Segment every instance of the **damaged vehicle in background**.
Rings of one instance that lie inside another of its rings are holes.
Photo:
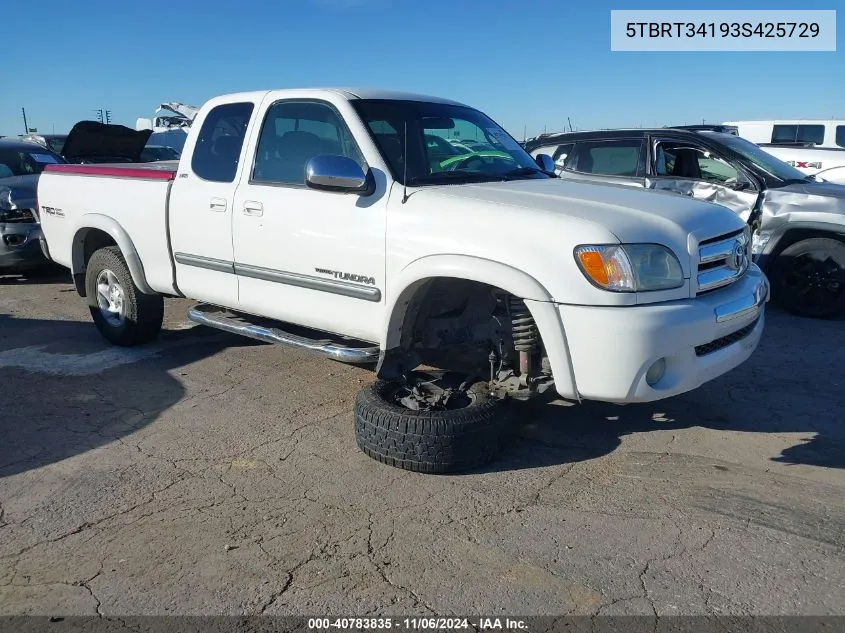
[[[37,183],[40,175],[46,165],[66,163],[61,156],[42,146],[12,138],[1,138],[0,143],[0,274],[11,274],[30,271],[44,267],[49,263],[43,254],[40,246],[41,230],[36,200]]]
[[[152,131],[148,130],[137,131],[122,125],[101,123],[96,121],[80,121],[73,126],[64,144],[62,155],[68,163],[79,164],[132,163],[141,162],[141,157]]]
[[[545,134],[525,142],[526,150],[533,155],[552,154],[558,174],[564,179],[593,181],[674,193],[720,204],[736,212],[754,228],[752,251],[755,260],[772,281],[772,297],[793,314],[816,318],[830,318],[845,314],[845,186],[819,181],[778,159],[757,145],[739,136],[705,130],[663,128],[659,129],[633,129]]]
[[[43,134],[31,133],[19,137],[21,140],[35,143],[49,149],[54,153],[61,155],[68,135],[66,134]]]
[[[173,148],[168,146],[158,145],[147,145],[142,151],[139,158],[140,162],[174,161],[178,161],[180,157],[180,152]]]

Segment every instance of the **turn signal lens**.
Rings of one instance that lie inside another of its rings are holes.
[[[584,275],[596,285],[604,289],[621,292],[649,291],[670,289],[681,287],[684,282],[683,272],[678,259],[668,248],[655,244],[630,244],[626,245],[583,245],[575,249],[576,260]]]
[[[603,286],[608,285],[609,281],[607,272],[604,261],[599,253],[594,251],[585,251],[578,254],[582,268],[587,275],[589,277],[597,283]]]

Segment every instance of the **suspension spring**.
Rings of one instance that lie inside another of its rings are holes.
[[[509,300],[509,308],[511,320],[514,348],[516,351],[523,352],[531,351],[535,346],[539,340],[539,333],[534,319],[522,299],[510,295]]]

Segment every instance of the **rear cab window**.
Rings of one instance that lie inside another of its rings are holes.
[[[824,143],[825,126],[820,124],[796,124],[794,125],[774,125],[771,140],[772,143],[814,143],[820,145]]]
[[[249,122],[254,108],[254,103],[243,103],[220,104],[211,110],[202,124],[191,159],[191,168],[195,174],[204,180],[215,182],[233,182],[236,175],[239,159]]]

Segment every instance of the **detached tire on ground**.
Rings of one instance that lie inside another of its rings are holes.
[[[791,245],[778,254],[772,267],[771,277],[773,298],[785,309],[794,315],[816,318],[832,318],[845,313],[845,244],[835,239],[825,238],[809,238]]]
[[[93,321],[100,332],[107,340],[116,345],[129,347],[147,342],[154,338],[162,328],[164,305],[161,295],[149,295],[142,293],[134,283],[126,263],[118,247],[112,246],[98,249],[88,261],[86,272],[86,295]]]
[[[506,424],[504,407],[501,402],[489,396],[482,382],[465,391],[469,402],[461,408],[442,410],[413,410],[396,404],[392,396],[405,384],[400,380],[375,382],[360,391],[355,402],[355,428],[357,444],[364,453],[377,461],[406,470],[433,474],[466,471],[491,461],[499,452]]]

